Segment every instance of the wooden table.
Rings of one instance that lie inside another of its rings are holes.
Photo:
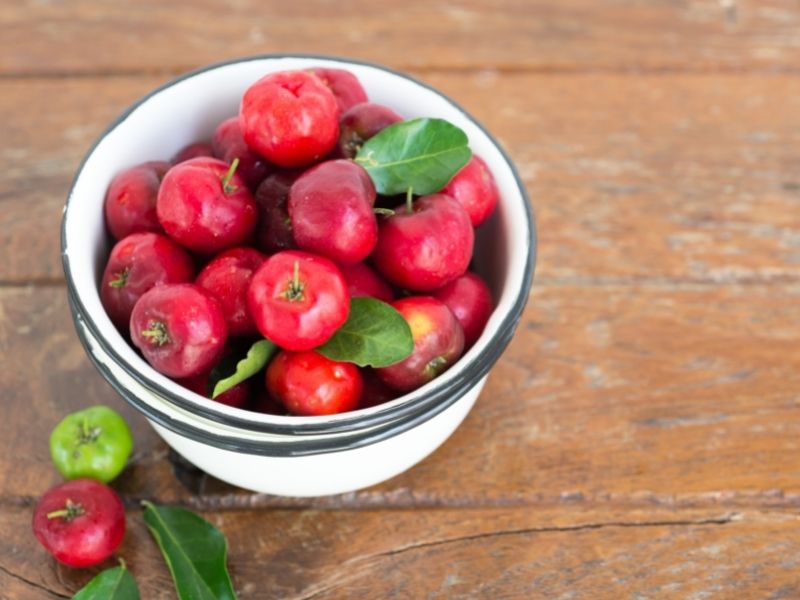
[[[694,598],[800,598],[800,418],[800,12],[795,0],[686,0],[681,2],[568,0],[349,2],[166,2],[4,1],[0,10],[0,335],[3,414],[0,430],[0,597],[23,599],[68,597],[94,574],[61,568],[34,542],[29,524],[36,497],[59,480],[46,450],[49,430],[66,412],[101,402],[122,410],[135,429],[136,457],[116,485],[129,505],[129,534],[120,550],[148,599],[174,597],[168,572],[143,526],[138,499],[191,506],[222,529],[230,541],[230,569],[241,598]],[[540,255],[534,289],[515,339],[493,370],[483,395],[461,428],[435,454],[408,472],[374,488],[342,496],[305,500],[252,495],[182,468],[176,479],[167,451],[142,418],[124,404],[89,364],[72,329],[59,260],[59,220],[68,185],[81,157],[103,127],[132,101],[161,82],[198,65],[246,54],[293,51],[331,53],[373,60],[407,71],[455,97],[501,138],[519,167],[539,215]]]

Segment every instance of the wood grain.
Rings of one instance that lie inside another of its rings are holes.
[[[465,423],[439,451],[411,471],[364,493],[338,498],[331,506],[446,506],[579,503],[752,506],[764,501],[786,506],[800,505],[800,474],[797,459],[800,424],[795,417],[800,401],[800,355],[796,351],[800,327],[800,286],[670,287],[585,286],[556,285],[536,289],[513,342],[493,370],[484,393]],[[47,454],[46,433],[66,412],[96,403],[123,404],[89,364],[72,330],[63,288],[0,289],[0,346],[7,357],[0,381],[8,411],[0,424],[0,455],[17,457],[0,472],[0,487],[7,502],[26,502],[58,479]],[[164,448],[140,417],[125,409],[132,422],[137,443],[135,464],[120,481],[120,489],[133,500],[144,496],[211,507],[269,505],[273,498],[237,493],[227,486],[205,481],[201,498],[195,498],[173,478]]]
[[[269,52],[306,52],[345,55],[405,68],[489,69],[584,70],[796,70],[800,52],[795,39],[800,18],[793,0],[689,0],[678,2],[653,2],[645,0],[610,0],[600,4],[591,0],[505,0],[490,3],[472,0],[442,3],[357,1],[334,3],[318,0],[292,3],[240,0],[222,5],[211,0],[162,3],[156,0],[97,3],[86,0],[73,0],[68,3],[10,0],[0,14],[0,74],[84,74],[183,70],[228,57]]]
[[[509,509],[482,510],[244,511],[203,513],[226,534],[230,544],[229,566],[240,599],[283,598],[297,600],[364,597],[395,598],[630,598],[632,589],[643,598],[794,598],[800,591],[800,578],[797,574],[800,535],[795,514],[750,511],[736,512],[687,510],[680,513],[656,509],[640,512]],[[28,534],[30,511],[24,508],[0,511],[0,525],[5,534],[20,542],[14,547],[0,546],[0,580],[5,597],[22,599],[68,597],[95,573],[71,570],[55,564]],[[167,570],[144,526],[138,509],[128,512],[128,534],[117,554],[125,559],[141,587],[143,599],[174,599]]]
[[[732,75],[669,75],[632,77],[617,75],[461,75],[430,73],[424,79],[459,100],[501,138],[518,165],[537,212],[540,239],[537,281],[586,281],[795,282],[800,281],[800,161],[796,148],[800,147],[800,79],[788,76]],[[93,138],[128,104],[163,80],[160,76],[54,80],[20,80],[3,83],[0,111],[11,114],[23,105],[29,109],[4,125],[6,145],[0,151],[0,247],[9,249],[0,266],[0,282],[53,281],[60,278],[58,224],[72,174]],[[59,111],[48,110],[49,99],[59,97]]]

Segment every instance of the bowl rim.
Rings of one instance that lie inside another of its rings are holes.
[[[173,78],[140,97],[117,116],[99,135],[81,160],[68,192],[61,225],[61,256],[75,326],[85,346],[77,319],[81,320],[101,349],[128,375],[159,399],[191,411],[199,416],[232,428],[253,432],[296,436],[296,453],[317,453],[311,440],[301,438],[310,435],[351,433],[370,427],[369,432],[362,432],[359,439],[376,441],[374,431],[384,426],[395,435],[400,433],[403,423],[415,424],[422,418],[431,418],[458,400],[489,371],[510,342],[528,299],[535,269],[537,242],[534,214],[527,191],[514,164],[498,140],[474,117],[450,97],[424,82],[406,74],[373,62],[322,54],[290,53],[270,53],[241,57],[206,65]],[[185,80],[206,72],[246,62],[288,58],[332,61],[346,68],[347,64],[367,66],[407,80],[438,95],[477,127],[497,149],[510,170],[520,196],[529,242],[523,273],[522,285],[510,308],[480,354],[469,363],[460,366],[464,376],[452,378],[446,385],[434,386],[426,393],[384,410],[329,422],[322,421],[304,422],[300,416],[295,423],[257,422],[216,411],[178,396],[130,366],[116,351],[87,310],[76,291],[67,253],[66,224],[74,189],[88,161],[102,141],[144,103],[161,92]],[[132,404],[154,421],[163,420],[161,424],[178,433],[191,437],[184,424],[176,425],[172,419],[150,407],[145,412],[140,401]],[[221,434],[212,434],[220,442],[212,445],[245,451],[245,440],[238,440],[239,444],[223,442]],[[130,402],[132,394],[124,394],[108,368],[102,368],[101,374]],[[330,440],[339,440],[347,446],[342,436]],[[94,356],[90,353],[93,363],[100,368]],[[213,439],[202,439],[203,443],[212,443]],[[274,452],[257,452],[272,455]]]

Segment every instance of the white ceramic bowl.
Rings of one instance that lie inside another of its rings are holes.
[[[459,106],[435,90],[404,75],[379,66],[330,57],[269,55],[241,59],[200,69],[165,84],[135,103],[101,135],[81,164],[68,197],[62,225],[62,257],[76,329],[89,357],[114,388],[145,415],[163,439],[186,459],[217,478],[254,491],[291,496],[314,496],[351,491],[383,481],[411,467],[439,446],[463,420],[479,394],[488,372],[509,342],[527,300],[535,261],[535,228],[528,198],[511,162],[493,138]],[[372,101],[388,105],[407,118],[423,116],[446,118],[467,132],[472,150],[486,161],[497,182],[501,199],[496,213],[477,231],[474,265],[493,290],[496,306],[482,337],[452,368],[420,389],[379,406],[326,417],[297,417],[260,414],[225,406],[188,391],[152,369],[115,329],[101,305],[97,287],[111,243],[104,225],[102,208],[106,189],[116,172],[147,160],[167,160],[189,142],[209,138],[217,123],[236,113],[244,89],[268,72],[314,66],[346,68],[359,78]]]

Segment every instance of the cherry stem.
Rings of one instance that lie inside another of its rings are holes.
[[[123,287],[126,283],[130,272],[130,268],[126,268],[116,274],[114,279],[109,282],[109,287],[115,288],[119,288]]]
[[[149,339],[153,344],[160,347],[170,342],[171,340],[165,324],[159,321],[151,320],[148,324],[148,329],[140,331],[142,336]]]
[[[391,216],[395,215],[395,211],[391,209],[379,207],[377,207],[373,209],[373,211],[376,215],[387,216]]]
[[[72,502],[72,500],[68,498],[66,501],[64,508],[49,512],[45,515],[48,519],[61,518],[67,519],[68,521],[84,514],[85,510],[81,504]]]
[[[428,375],[432,378],[438,375],[447,364],[447,359],[442,356],[436,356],[427,363],[424,369]]]
[[[413,213],[413,187],[409,187],[407,191],[406,200],[406,209],[409,214]]]
[[[90,427],[89,422],[85,420],[80,423],[78,445],[82,445],[92,443],[99,437],[102,432],[101,428],[96,426]]]
[[[299,261],[295,260],[293,267],[293,278],[290,280],[284,293],[285,298],[290,301],[299,301],[303,300],[303,296],[304,284],[300,281],[299,272]]]
[[[229,169],[222,179],[223,192],[227,195],[236,191],[238,187],[230,182],[239,164],[239,158],[235,158],[232,162]]]

